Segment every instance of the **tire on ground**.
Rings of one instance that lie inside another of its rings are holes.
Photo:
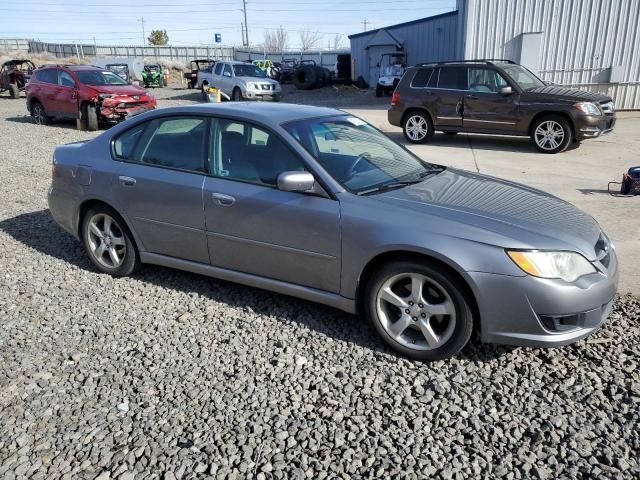
[[[117,277],[127,276],[139,269],[141,263],[139,259],[139,253],[133,237],[128,227],[122,218],[116,211],[104,204],[100,204],[90,208],[85,214],[82,220],[82,224],[81,235],[84,246],[91,261],[101,272]],[[88,224],[93,216],[103,214],[109,215],[115,221],[117,228],[121,231],[125,241],[125,255],[121,264],[116,268],[108,268],[98,262],[91,251],[91,247],[89,243],[88,232],[89,227]]]
[[[16,99],[18,99],[20,96],[20,90],[17,84],[9,84],[9,87],[8,87],[10,94],[11,98]]]
[[[366,316],[376,331],[389,346],[398,352],[412,358],[425,361],[432,361],[445,359],[453,356],[460,352],[470,340],[473,329],[473,315],[469,290],[457,276],[437,264],[426,261],[406,260],[387,264],[378,269],[368,281],[365,290],[364,304]],[[441,346],[432,349],[422,350],[411,348],[398,342],[385,328],[378,314],[377,301],[378,293],[387,280],[397,275],[416,273],[434,282],[446,292],[454,308],[454,315],[439,317],[444,322],[451,321],[452,316],[455,323],[448,339]]]
[[[96,131],[99,126],[97,109],[96,106],[88,103],[86,103],[83,110],[82,114],[85,126],[88,131]]]
[[[564,116],[551,114],[542,116],[533,123],[530,131],[531,135],[530,138],[533,145],[539,152],[547,154],[553,154],[560,153],[566,150],[571,143],[573,136],[573,131],[570,123]],[[545,123],[552,127],[557,127],[556,132],[562,130],[562,139],[560,142],[557,137],[553,137],[552,142],[557,143],[557,147],[548,141],[544,141],[544,135],[537,135],[537,129],[541,126],[543,131],[547,129]]]
[[[403,132],[406,138],[409,142],[417,144],[426,142],[434,134],[434,128],[430,117],[426,112],[418,111],[410,111],[405,117],[403,121]],[[426,129],[425,133],[421,131]]]
[[[314,88],[317,83],[318,79],[317,71],[315,67],[311,65],[306,65],[299,68],[294,72],[293,77],[293,82],[297,89],[306,90]]]

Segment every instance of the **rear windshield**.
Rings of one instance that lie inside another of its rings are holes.
[[[117,75],[110,71],[88,70],[81,71],[75,71],[76,75],[81,83],[88,85],[127,85],[127,82]]]

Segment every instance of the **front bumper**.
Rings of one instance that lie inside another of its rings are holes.
[[[618,283],[618,267],[615,251],[611,250],[609,263],[606,274],[598,273],[583,277],[573,284],[558,280],[541,279],[529,275],[518,277],[477,272],[468,272],[477,290],[476,294],[481,320],[481,338],[484,342],[533,347],[550,347],[567,345],[587,336],[600,327],[607,320]]]
[[[600,136],[611,132],[615,126],[616,118],[615,114],[609,115],[605,114],[600,116],[582,115],[576,117],[574,121],[575,125],[575,131],[576,139],[579,141],[590,138],[596,138]]]
[[[156,108],[157,104],[156,98],[144,95],[137,99],[125,96],[117,96],[109,98],[105,98],[100,105],[100,115],[105,119],[115,121],[119,121],[145,112]]]
[[[262,101],[274,101],[276,102],[281,100],[281,92],[272,91],[268,93],[260,91],[246,91],[244,94],[245,99],[251,100]]]

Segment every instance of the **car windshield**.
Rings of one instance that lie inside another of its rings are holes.
[[[127,85],[127,82],[117,75],[109,71],[87,70],[75,72],[81,83],[88,85]]]
[[[526,90],[545,86],[545,83],[528,70],[520,65],[508,64],[510,65],[501,65],[503,70],[516,82],[521,89]]]
[[[236,77],[254,77],[265,78],[266,76],[265,72],[255,65],[251,64],[244,65],[235,65],[233,66]]]
[[[347,115],[290,122],[284,125],[285,129],[343,186],[352,193],[367,194],[420,182],[429,174],[442,172],[443,167],[424,162],[376,129],[359,118]]]

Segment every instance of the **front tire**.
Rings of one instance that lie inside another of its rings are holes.
[[[565,151],[572,142],[572,129],[568,120],[561,116],[557,115],[548,115],[537,120],[531,127],[531,140],[534,146],[539,152],[547,154],[555,154]]]
[[[96,131],[98,128],[98,117],[97,110],[95,106],[90,104],[86,104],[84,110],[84,116],[86,124],[87,131]]]
[[[382,97],[383,91],[383,87],[379,84],[376,85],[375,94],[377,98],[378,98]]]
[[[10,93],[11,98],[16,99],[18,99],[20,96],[20,90],[17,84],[9,84],[8,88]]]
[[[412,143],[417,144],[423,143],[429,139],[433,135],[434,131],[433,125],[428,114],[421,112],[415,112],[415,111],[407,115],[403,123],[403,132],[407,140]]]
[[[82,230],[83,243],[91,261],[100,271],[118,277],[129,275],[138,269],[140,264],[138,251],[130,231],[122,218],[112,209],[104,205],[100,205],[90,209],[84,216]]]
[[[233,90],[232,97],[232,101],[243,101],[241,89],[237,87]]]
[[[376,272],[368,283],[365,295],[365,313],[377,332],[388,345],[399,353],[414,359],[426,361],[442,360],[456,355],[468,342],[471,336],[473,327],[473,317],[466,291],[460,280],[446,270],[430,264],[411,261],[402,261],[385,265]]]

